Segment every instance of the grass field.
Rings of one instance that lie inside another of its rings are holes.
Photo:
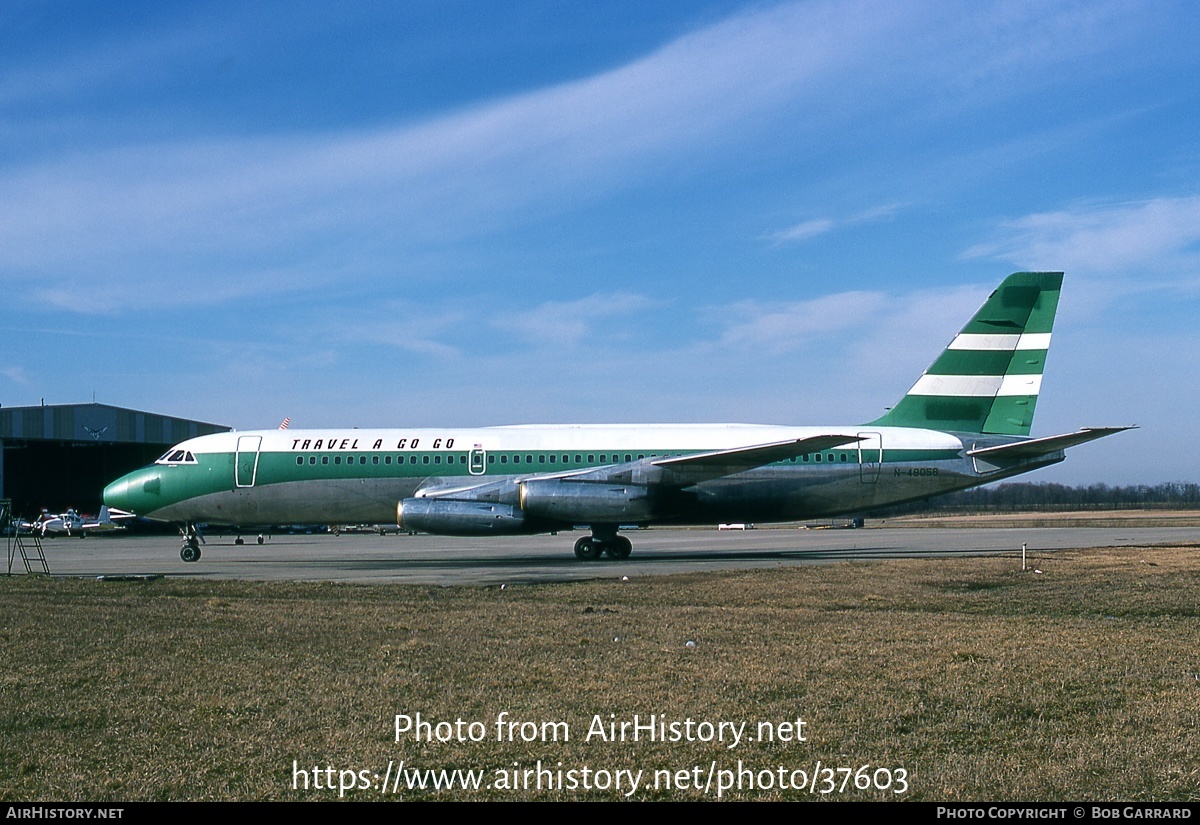
[[[1102,800],[1194,800],[1200,797],[1200,564],[1195,547],[1058,552],[1031,559],[1040,572],[1021,572],[1014,558],[890,561],[747,572],[498,588],[159,581],[123,583],[25,577],[0,579],[0,798],[10,800],[338,799],[339,785],[351,783],[345,798],[622,798],[638,776],[633,798],[717,798],[719,783],[743,782],[720,793],[731,799]],[[481,790],[377,790],[403,760],[405,769],[482,770]],[[679,722],[679,741],[606,741],[586,735],[593,723],[633,720]],[[395,716],[478,724],[478,728],[430,728],[431,742],[395,733]],[[498,788],[539,762],[550,769],[541,789]],[[721,722],[745,725],[738,743],[697,740]],[[495,741],[498,715],[535,725],[508,729],[514,741]],[[769,742],[760,722],[793,741]],[[458,741],[453,737],[483,731],[484,742]]]

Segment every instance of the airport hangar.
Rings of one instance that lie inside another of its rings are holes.
[[[0,499],[11,499],[13,514],[32,517],[45,508],[56,513],[72,508],[94,514],[98,511],[104,486],[122,475],[156,460],[170,447],[188,438],[211,433],[230,431],[230,427],[95,403],[16,407],[0,407]]]

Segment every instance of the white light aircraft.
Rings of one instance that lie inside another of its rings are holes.
[[[84,538],[90,533],[115,531],[126,529],[115,520],[126,518],[133,518],[133,514],[121,513],[103,505],[98,516],[83,515],[72,509],[60,514],[52,514],[44,510],[34,522],[20,522],[18,529],[34,533],[44,538],[62,535]]]

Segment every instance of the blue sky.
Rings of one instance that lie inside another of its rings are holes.
[[[1087,425],[1138,423],[1143,429],[1074,450],[1067,462],[1036,477],[1070,483],[1198,480],[1190,433],[1200,384],[1200,11],[1186,3],[681,2],[578,4],[558,3],[14,3],[0,6],[0,404],[99,401],[250,428],[277,426],[405,426],[559,422],[712,421],[821,425],[868,421],[901,396],[1005,274],[1020,269],[1065,270],[1064,293],[1034,428],[1038,435]]]

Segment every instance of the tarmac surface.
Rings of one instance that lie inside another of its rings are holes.
[[[573,557],[573,544],[585,531],[564,532],[556,536],[466,538],[429,536],[355,534],[271,535],[259,546],[251,534],[243,546],[235,546],[233,536],[209,536],[198,562],[185,564],[179,557],[179,540],[170,536],[92,536],[86,539],[56,538],[42,542],[51,575],[80,577],[165,576],[178,578],[468,585],[629,577],[886,559],[1009,554],[1018,559],[1025,543],[1032,558],[1063,549],[1200,544],[1200,527],[1043,528],[884,528],[807,530],[777,527],[740,531],[708,529],[663,529],[622,531],[633,541],[633,555],[629,559],[582,562]],[[19,554],[9,568],[14,575],[25,571]]]

